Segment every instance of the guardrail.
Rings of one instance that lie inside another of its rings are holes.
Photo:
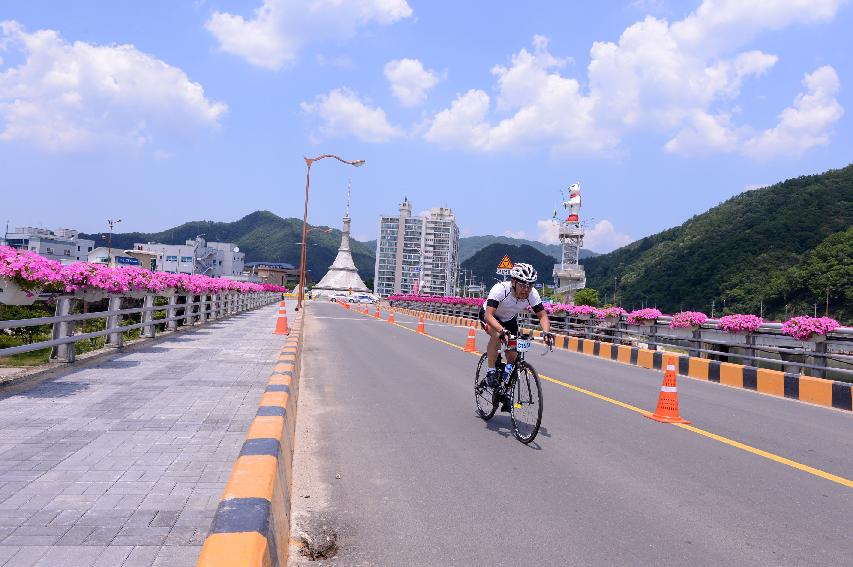
[[[83,300],[69,296],[57,297],[55,316],[49,317],[0,321],[0,332],[12,329],[48,325],[52,325],[52,339],[43,341],[0,349],[0,356],[6,356],[48,348],[52,348],[50,359],[57,362],[74,362],[76,355],[75,342],[104,336],[108,338],[105,347],[118,348],[124,346],[123,332],[142,329],[141,337],[154,339],[158,325],[165,325],[165,330],[174,331],[180,326],[190,326],[220,319],[273,303],[280,300],[282,294],[273,292],[245,293],[230,292],[218,294],[196,295],[170,295],[166,305],[155,305],[155,295],[110,295],[107,311],[71,314],[73,302]],[[84,333],[77,333],[77,323],[94,319],[106,319],[105,329]],[[122,325],[122,316],[140,314],[141,322]],[[125,299],[143,300],[142,307],[121,308]],[[165,312],[166,317],[154,318],[156,312]]]
[[[603,320],[554,314],[550,316],[552,331],[572,336],[625,345],[640,346],[654,350],[672,349],[681,350],[694,357],[739,363],[748,366],[768,368],[818,377],[853,382],[853,327],[840,327],[819,340],[801,341],[781,333],[782,323],[764,323],[756,332],[739,334],[719,330],[717,320],[710,319],[698,329],[675,329],[668,327],[672,317],[661,316],[651,325],[629,325],[624,318]],[[421,302],[394,301],[394,306],[471,319],[477,318],[479,307]],[[519,325],[529,328],[538,328],[538,318],[530,312],[519,315]]]

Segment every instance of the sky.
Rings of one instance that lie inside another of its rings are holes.
[[[106,219],[122,219],[116,230],[154,232],[192,220],[234,221],[256,210],[269,210],[283,217],[303,217],[306,166],[303,159],[328,153],[367,163],[358,169],[327,158],[312,165],[308,223],[341,227],[348,181],[352,184],[352,236],[361,240],[376,239],[380,214],[395,214],[405,196],[418,214],[439,206],[452,207],[463,236],[499,234],[556,243],[555,211],[563,219],[561,192],[574,182],[581,183],[587,248],[602,253],[679,224],[741,192],[853,162],[853,39],[853,6],[846,0],[548,1],[521,4],[504,0],[454,2],[431,0],[1,0],[0,5],[0,221],[14,226],[68,227],[91,233],[107,230]]]

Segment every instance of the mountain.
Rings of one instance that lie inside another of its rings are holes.
[[[504,255],[508,255],[513,262],[524,262],[533,265],[539,274],[539,282],[552,282],[551,276],[554,265],[557,261],[554,257],[544,253],[533,247],[526,244],[516,245],[495,242],[481,249],[468,259],[461,263],[461,269],[472,271],[477,282],[485,285],[487,289],[502,277],[496,275],[496,269]]]
[[[692,309],[710,313],[713,300],[717,316],[724,305],[727,312],[757,313],[764,309],[765,318],[808,313],[823,314],[828,287],[830,314],[844,321],[853,315],[853,164],[844,168],[792,179],[767,187],[742,193],[676,227],[642,239],[610,253],[585,260],[587,285],[600,291],[612,291],[616,280],[619,303],[627,308],[653,304],[665,312]]]
[[[461,263],[473,256],[481,250],[492,244],[501,244],[515,246],[525,245],[534,248],[543,254],[551,256],[557,261],[561,256],[561,246],[556,244],[545,244],[541,242],[502,236],[485,235],[481,236],[462,237],[459,241],[459,258]],[[585,249],[580,249],[580,259],[596,256],[596,253]]]
[[[542,253],[553,257],[558,260],[562,254],[560,245],[552,244],[545,244],[541,242],[502,236],[485,235],[485,236],[460,237],[459,241],[459,257],[460,263],[470,258],[475,254],[487,246],[496,243],[516,246],[525,245],[530,246]],[[581,249],[579,254],[581,259],[597,256],[598,254],[586,249]],[[365,244],[375,250],[377,240],[365,241]]]
[[[193,221],[158,233],[115,233],[112,237],[112,247],[129,249],[137,242],[158,242],[168,244],[182,244],[187,240],[193,240],[199,234],[209,241],[236,243],[246,255],[246,262],[259,261],[286,262],[298,267],[300,263],[300,254],[302,231],[302,220],[292,218],[284,219],[268,211],[256,211],[234,222]],[[321,231],[308,232],[307,266],[310,271],[310,279],[317,281],[324,275],[334,260],[341,242],[341,230],[331,229],[328,233]],[[374,272],[374,248],[369,248],[359,241],[351,240],[352,256],[362,279],[372,279]],[[106,245],[106,241],[98,235],[81,235],[81,237],[95,240],[98,246]]]

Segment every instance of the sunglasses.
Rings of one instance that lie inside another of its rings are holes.
[[[527,283],[519,281],[515,282],[517,286],[523,289],[530,289],[534,286],[533,285],[532,283]]]

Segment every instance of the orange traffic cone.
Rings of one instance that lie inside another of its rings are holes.
[[[380,307],[379,304],[377,304],[375,313],[374,317],[377,319],[381,319]]]
[[[389,315],[387,321],[389,323],[395,323],[394,313],[394,309],[392,306],[389,311]]]
[[[469,327],[469,331],[464,352],[476,352],[476,343],[475,326],[473,320]]]
[[[691,422],[684,419],[680,416],[679,412],[676,379],[676,358],[671,355],[668,359],[656,409],[654,414],[645,414],[648,418],[665,423],[671,423],[690,424]]]
[[[284,302],[280,302],[279,313],[274,334],[282,334],[286,335],[289,334],[288,321],[286,315],[286,308]]]
[[[425,329],[424,316],[420,315],[418,322],[417,331],[418,334],[425,334]]]

